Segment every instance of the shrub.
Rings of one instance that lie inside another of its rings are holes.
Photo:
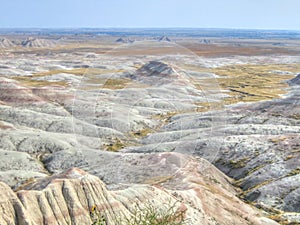
[[[118,218],[114,224],[121,225],[184,225],[186,222],[185,216],[186,210],[182,210],[177,207],[178,202],[172,203],[168,203],[159,209],[149,202],[147,202],[143,208],[136,204],[132,212],[130,217],[122,219]],[[109,225],[105,217],[98,212],[95,206],[91,212],[93,221],[93,225]]]

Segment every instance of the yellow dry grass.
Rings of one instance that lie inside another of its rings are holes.
[[[22,76],[17,76],[19,77],[15,77],[12,79],[19,81],[22,85],[30,87],[36,87],[53,86],[66,86],[67,84],[66,82],[62,81],[53,82],[42,80],[35,80],[31,78],[33,77],[26,76],[20,77]]]
[[[68,83],[64,81],[55,81],[39,80],[35,80],[34,78],[53,75],[62,73],[75,75],[77,76],[81,76],[87,78],[87,83],[98,84],[102,86],[105,85],[106,88],[116,89],[125,87],[126,83],[127,83],[127,79],[110,79],[100,78],[95,75],[98,75],[122,72],[122,70],[109,70],[97,68],[77,68],[73,69],[64,69],[44,71],[40,72],[34,73],[30,76],[21,76],[12,78],[22,83],[23,85],[33,87],[51,86],[56,85],[64,86],[68,85]]]
[[[109,151],[116,152],[125,147],[126,146],[123,141],[122,141],[118,138],[116,138],[112,143],[105,145],[106,147],[106,151]]]
[[[196,103],[197,107],[196,111],[199,112],[206,112],[212,110],[218,110],[222,109],[222,104],[219,103],[221,102],[198,102]]]
[[[294,64],[292,65],[245,65],[229,66],[218,68],[210,70],[221,77],[216,79],[219,83],[220,87],[229,91],[231,97],[225,99],[225,104],[230,104],[242,101],[245,102],[252,102],[264,100],[269,100],[274,98],[278,98],[287,92],[283,89],[289,86],[283,81],[294,77],[291,75],[280,75],[275,72],[276,70],[294,72],[298,69],[300,70],[300,64]]]
[[[156,184],[160,184],[166,182],[174,177],[172,176],[174,175],[168,175],[164,176],[159,176],[147,178],[143,183],[146,184],[154,185]]]
[[[142,129],[138,131],[133,132],[132,135],[136,138],[141,138],[147,136],[149,134],[153,133],[154,131],[155,130],[145,127],[147,128]]]
[[[121,70],[110,70],[98,68],[77,68],[73,69],[66,69],[52,70],[35,73],[31,76],[37,77],[42,76],[52,75],[62,73],[77,75],[82,76],[82,75],[87,76],[102,74],[113,73],[117,72],[121,72]]]
[[[102,88],[113,89],[122,89],[126,87],[131,80],[129,79],[121,78],[117,79],[111,78],[109,79],[107,79],[104,84]]]
[[[287,93],[285,89],[289,86],[285,82],[285,81],[294,77],[293,75],[281,75],[275,71],[279,71],[295,73],[299,73],[300,69],[300,63],[294,63],[290,64],[262,64],[256,65],[252,64],[236,65],[226,66],[215,68],[208,68],[198,67],[191,65],[182,65],[182,68],[198,72],[212,73],[218,75],[216,79],[212,80],[206,79],[201,82],[213,82],[215,88],[219,85],[221,89],[228,90],[230,97],[224,98],[224,104],[227,105],[239,102],[253,102],[278,98],[282,95]],[[200,107],[199,111],[206,111],[210,109],[205,103],[199,103]],[[199,82],[199,88],[205,84]],[[205,87],[204,91],[209,88]],[[195,84],[196,88],[197,84]]]

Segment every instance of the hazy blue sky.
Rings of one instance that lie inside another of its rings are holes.
[[[300,30],[300,0],[0,0],[0,27],[92,27],[188,27],[211,28],[246,28],[291,29]]]

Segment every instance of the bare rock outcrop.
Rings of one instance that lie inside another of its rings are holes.
[[[90,207],[96,205],[112,225],[117,219],[133,215],[135,203],[143,207],[151,198],[156,209],[169,200],[187,209],[186,216],[190,224],[270,224],[275,223],[262,216],[260,211],[245,203],[235,196],[241,197],[267,210],[278,210],[290,221],[299,221],[299,103],[299,92],[296,86],[290,87],[294,94],[283,99],[253,104],[239,104],[234,107],[228,106],[227,110],[204,112],[198,111],[198,103],[217,103],[220,96],[213,85],[205,83],[213,77],[207,73],[189,71],[189,67],[181,70],[167,57],[137,59],[115,57],[111,64],[111,57],[94,55],[89,64],[103,69],[102,63],[109,62],[108,70],[80,78],[82,62],[80,53],[61,53],[42,56],[31,52],[13,60],[5,55],[0,70],[5,78],[0,79],[0,145],[1,167],[0,180],[7,184],[1,184],[0,224],[91,224]],[[233,186],[224,173],[236,180],[235,184],[244,190],[240,193]],[[223,173],[210,164],[197,157],[203,157],[216,165]],[[75,90],[71,83],[81,80],[80,86]],[[191,60],[187,57],[178,57],[177,61]],[[193,82],[195,78],[201,86],[197,89]],[[63,172],[75,166],[87,172],[76,169]],[[169,47],[171,43],[160,43]],[[109,85],[102,85],[105,79]],[[10,188],[18,191],[14,193]]]
[[[121,37],[114,42],[119,43],[132,43],[135,41],[131,39],[126,37]]]
[[[8,48],[16,46],[15,45],[12,41],[6,38],[2,38],[1,40],[0,38],[0,49],[3,48]]]
[[[225,176],[211,165],[203,172],[203,166],[208,166],[205,160],[193,160],[171,177],[165,181],[152,184],[121,184],[117,190],[108,190],[105,185],[100,179],[81,170],[76,168],[70,169],[62,174],[54,175],[26,185],[20,190],[15,193],[4,183],[0,183],[1,191],[0,223],[3,225],[10,224],[26,224],[30,225],[47,224],[92,224],[93,220],[91,216],[91,212],[93,207],[103,216],[108,224],[125,224],[123,219],[132,217],[137,205],[142,209],[150,204],[160,210],[164,206],[167,201],[176,206],[177,210],[184,210],[187,224],[264,224],[269,225],[277,223],[265,217],[256,209],[242,202],[235,196],[235,192]],[[166,156],[173,156],[181,157],[181,155],[168,153]]]
[[[43,48],[52,47],[55,45],[53,41],[45,39],[42,39],[29,37],[29,38],[26,39],[21,42],[21,45],[24,47]]]
[[[289,81],[288,82],[291,86],[300,85],[300,74],[297,75],[297,76]]]
[[[167,63],[159,61],[151,61],[145,64],[134,73],[129,76],[130,78],[145,84],[153,86],[159,86],[171,83],[173,82],[173,83],[180,80],[180,75],[176,70],[176,69]]]
[[[170,38],[166,36],[161,36],[163,37],[158,38],[158,41],[163,42],[171,42],[171,39]]]
[[[203,39],[199,42],[202,44],[211,44],[211,40],[207,39]]]

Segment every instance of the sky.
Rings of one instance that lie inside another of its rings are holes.
[[[0,28],[102,28],[161,28],[172,27],[179,28],[183,27],[192,28],[234,28],[257,29],[271,29],[300,30],[300,0],[0,0]]]

